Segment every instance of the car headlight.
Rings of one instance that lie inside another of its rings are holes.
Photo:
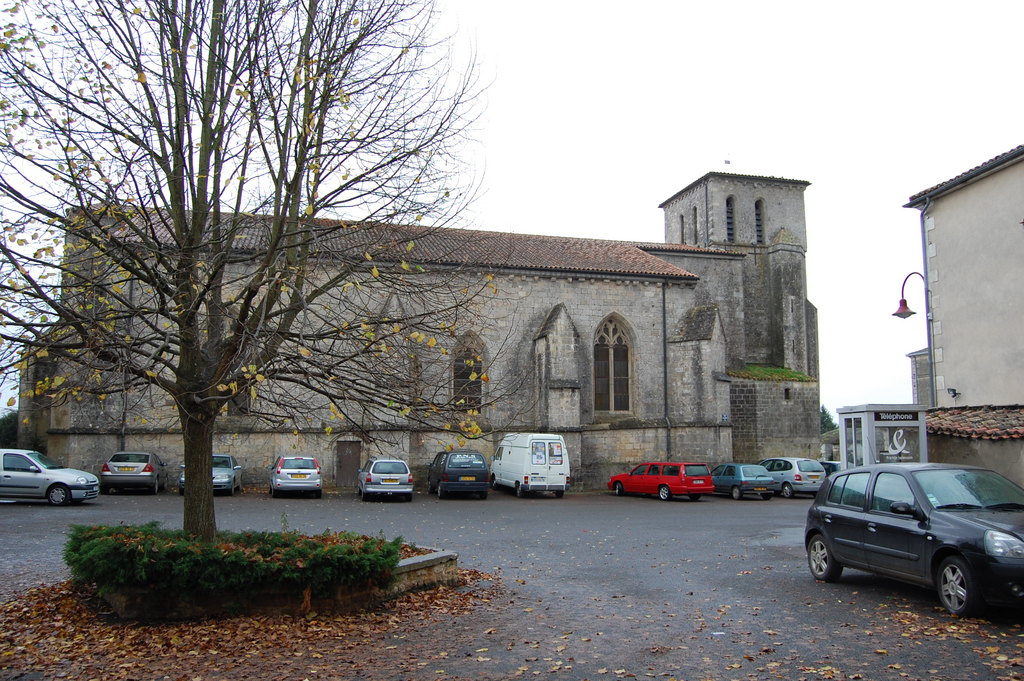
[[[81,485],[85,485],[89,482],[87,478],[83,476],[78,476],[76,479],[76,483]]]
[[[996,557],[1019,558],[1024,558],[1024,541],[1013,535],[1004,532],[992,530],[987,530],[984,539],[985,550],[988,555]]]
[[[213,481],[218,483],[222,483],[230,481],[230,476],[226,474],[218,474],[213,477]]]

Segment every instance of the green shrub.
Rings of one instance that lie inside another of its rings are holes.
[[[370,584],[383,588],[389,585],[400,557],[401,537],[391,541],[350,533],[326,533],[310,536],[292,532],[271,532],[219,533],[214,542],[200,542],[180,530],[163,530],[155,522],[140,526],[73,526],[62,554],[75,580],[97,584],[101,592],[117,587],[131,585],[157,587],[193,593],[240,590],[269,586],[292,586],[302,589],[309,587],[314,595],[324,596],[332,585],[360,586]]]

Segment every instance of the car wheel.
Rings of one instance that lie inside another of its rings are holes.
[[[405,501],[408,502],[412,502],[413,498],[413,494],[412,493],[405,495]]]
[[[179,496],[183,496],[184,494],[184,490],[183,486],[179,486],[178,489]]]
[[[621,482],[617,481],[614,485],[614,492],[616,496],[624,496],[625,494],[624,486]]]
[[[499,486],[497,482],[496,477],[492,474],[490,478],[490,484],[491,488],[497,490]]]
[[[672,499],[672,494],[670,490],[666,485],[661,485],[658,490],[658,498],[664,501],[668,501]]]
[[[156,479],[151,490],[151,493],[155,495],[159,493],[159,479]]]
[[[272,498],[278,498],[279,496],[279,490],[275,489],[276,488],[271,488],[270,491]]]
[[[984,603],[978,587],[966,561],[959,556],[949,556],[942,561],[939,568],[937,583],[937,589],[940,600],[945,608],[953,614],[965,617],[976,614],[983,609]]]
[[[554,494],[556,498],[563,498],[564,496],[564,490],[555,490]]]
[[[479,498],[482,500],[486,500],[488,496],[488,491],[484,491],[479,493]]]
[[[789,499],[794,497],[795,493],[793,487],[788,482],[783,484],[781,491],[781,495],[785,498]]]
[[[697,501],[703,496],[700,494],[689,494],[688,497],[690,501]]]
[[[731,489],[731,495],[734,500],[740,500],[742,497],[742,493],[741,489],[737,486],[733,486]]]
[[[826,582],[833,582],[839,579],[843,570],[843,565],[837,561],[829,549],[822,535],[816,533],[807,544],[807,556],[810,572],[815,579]]]
[[[322,490],[318,490],[314,492],[314,498],[317,499],[321,499],[322,497]]]
[[[768,501],[772,499],[774,496],[774,494],[770,492],[766,493],[762,493],[761,496],[762,500]]]
[[[444,499],[447,497],[447,493],[445,492],[440,484],[438,484],[437,489],[437,495],[439,499]]]
[[[522,487],[520,483],[517,481],[515,485],[515,493],[517,497],[521,497],[525,496],[525,492]]]
[[[49,504],[54,505],[68,505],[71,501],[71,493],[69,488],[62,484],[55,484],[48,489],[46,497]]]
[[[101,486],[100,489],[100,494],[106,495],[110,494],[111,488],[106,486]]]

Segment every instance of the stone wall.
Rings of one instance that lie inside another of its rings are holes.
[[[770,381],[757,381],[733,378],[730,392],[731,414],[733,433],[733,459],[738,462],[755,462],[767,457],[782,456],[817,458],[820,443],[819,393],[818,382]],[[811,406],[816,410],[811,414]]]
[[[930,462],[980,466],[993,469],[1020,485],[1024,485],[1024,440],[983,440],[942,435],[928,434],[927,438],[928,448],[928,458]]]

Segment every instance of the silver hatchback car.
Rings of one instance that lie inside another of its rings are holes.
[[[781,486],[780,493],[784,498],[791,498],[798,493],[815,495],[828,475],[820,462],[811,459],[799,457],[778,457],[763,460],[759,462]]]
[[[406,501],[411,501],[413,496],[413,476],[406,462],[399,459],[385,459],[371,459],[358,471],[356,489],[357,493],[364,502],[374,495],[400,496]]]
[[[166,488],[166,464],[155,453],[136,451],[116,451],[101,467],[100,476],[100,492],[105,495],[112,490],[129,489],[142,489],[154,494]]]
[[[315,498],[322,498],[322,483],[321,468],[317,459],[311,456],[278,456],[274,464],[269,467],[269,493],[276,498],[282,493],[289,492],[312,492]]]

